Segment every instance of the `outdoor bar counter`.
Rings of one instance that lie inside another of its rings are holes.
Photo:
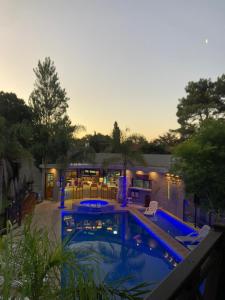
[[[94,198],[113,199],[117,200],[117,196],[118,188],[115,186],[101,185],[93,184],[90,186],[86,185],[82,187],[83,186],[69,186],[65,187],[65,200],[70,199],[75,199],[90,198]]]

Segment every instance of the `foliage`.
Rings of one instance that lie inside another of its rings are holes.
[[[121,135],[120,144],[118,148],[118,153],[113,156],[108,160],[104,160],[104,167],[106,167],[111,163],[115,162],[119,162],[122,163],[123,167],[123,175],[125,175],[128,166],[132,166],[139,163],[142,165],[145,165],[145,161],[143,156],[140,150],[138,152],[138,148],[137,145],[134,141],[136,135],[133,135],[127,136],[127,132],[128,130],[124,131],[126,132],[121,132]]]
[[[192,134],[199,126],[203,121],[208,119],[213,118],[217,119],[225,116],[225,105],[224,101],[225,81],[225,75],[223,75],[214,82],[209,79],[201,79],[197,82],[189,82],[185,89],[187,96],[180,99],[177,107],[177,111],[178,123],[180,124],[180,128],[178,130],[183,138],[186,138]]]
[[[147,140],[143,135],[136,133],[137,134],[133,134],[128,137],[127,140],[131,142],[132,143],[132,147],[137,149],[139,151],[143,152],[143,148],[147,146],[148,145],[148,141]]]
[[[112,152],[117,153],[118,153],[120,149],[118,148],[120,148],[121,138],[121,131],[119,127],[117,122],[115,120],[113,129],[112,134]]]
[[[176,133],[171,130],[168,131],[168,132],[163,135],[161,135],[156,139],[153,142],[155,145],[160,147],[161,146],[164,151],[164,153],[171,153],[174,146],[178,145],[180,141],[180,139]]]
[[[11,125],[4,119],[6,118],[0,116],[0,137],[1,135],[0,144],[0,207],[1,213],[4,209],[4,208],[13,202],[20,201],[21,199],[21,193],[26,185],[26,181],[28,180],[28,172],[27,176],[21,176],[21,170],[22,160],[25,165],[25,161],[31,161],[31,156],[29,152],[26,147],[30,141],[24,141],[25,133],[27,132],[30,138],[30,134],[29,127],[27,127],[23,124],[16,123]]]
[[[111,137],[108,135],[104,135],[100,133],[96,133],[95,131],[94,135],[86,135],[88,136],[84,137],[84,141],[86,139],[88,142],[90,147],[92,147],[95,151],[96,153],[107,152],[108,152],[111,144]]]
[[[39,59],[37,68],[33,69],[36,76],[36,80],[34,85],[34,89],[30,96],[29,101],[31,107],[34,113],[37,124],[42,124],[48,126],[56,122],[65,116],[68,105],[67,103],[69,99],[66,95],[66,90],[61,88],[57,72],[54,63],[50,58],[51,57],[46,57],[42,63]]]
[[[78,129],[78,126],[72,126],[71,122],[66,113],[68,105],[69,98],[67,97],[65,89],[62,89],[59,80],[54,63],[48,56],[43,62],[39,61],[37,67],[34,71],[36,78],[34,89],[29,98],[29,102],[35,117],[35,129],[34,127],[35,142],[32,148],[32,152],[37,160],[38,164],[42,161],[44,166],[49,162],[54,162],[64,160],[67,155],[73,141],[74,132]]]
[[[17,299],[48,300],[52,299],[81,300],[97,300],[122,299],[139,300],[144,293],[148,292],[146,284],[141,284],[128,290],[121,285],[113,286],[104,282],[96,283],[93,272],[86,270],[82,264],[82,268],[80,262],[76,257],[76,252],[72,251],[60,243],[56,242],[50,242],[48,232],[44,229],[38,229],[32,225],[30,219],[25,222],[22,232],[15,235],[8,226],[7,235],[1,238],[0,243],[0,273],[2,281],[0,285],[2,299],[7,300],[14,296]],[[69,280],[61,286],[61,272],[67,271]]]
[[[175,167],[176,171],[180,173],[185,181],[186,191],[197,195],[201,200],[201,205],[204,205],[209,208],[214,209],[225,209],[225,184],[224,186],[225,178],[224,168],[225,162],[225,120],[215,120],[211,119],[203,122],[199,130],[190,138],[181,144],[176,148],[174,153],[177,160]]]
[[[12,93],[6,93],[2,91],[0,93],[0,115],[6,119],[7,125],[9,125],[21,123],[25,122],[28,123],[32,123],[33,113],[32,115],[32,110],[25,104],[24,100],[21,99],[16,96],[16,94]]]
[[[127,186],[126,177],[126,173],[128,166],[134,166],[135,164],[146,165],[146,163],[143,156],[141,151],[137,149],[137,148],[136,144],[132,141],[134,140],[134,136],[130,135],[131,136],[127,136],[127,132],[128,130],[127,128],[125,132],[121,133],[120,144],[119,144],[117,149],[118,153],[103,162],[103,167],[107,168],[109,165],[115,163],[113,162],[122,163],[123,169],[123,178],[122,199],[122,206],[126,206],[126,194]]]

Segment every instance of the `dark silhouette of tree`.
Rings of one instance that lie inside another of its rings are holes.
[[[181,144],[177,146],[174,152],[174,156],[178,158],[175,167],[175,171],[183,177],[185,184],[186,192],[190,194],[196,194],[201,200],[201,204],[211,209],[215,209],[217,210],[225,208],[225,174],[224,170],[225,160],[225,120],[218,120],[210,119],[203,122],[199,130],[190,138]]]
[[[223,75],[214,82],[210,79],[201,79],[197,82],[189,82],[185,89],[187,96],[179,99],[179,103],[177,107],[177,111],[178,123],[181,125],[178,131],[183,139],[188,137],[195,132],[195,131],[201,124],[205,120],[212,118],[218,119],[219,118],[223,118],[225,115],[225,104],[224,100],[225,90],[225,75]]]
[[[49,57],[46,57],[43,62],[38,61],[38,66],[34,70],[36,77],[34,85],[34,89],[30,96],[29,101],[30,107],[31,107],[35,117],[35,136],[36,142],[34,146],[33,152],[40,160],[40,155],[44,167],[44,171],[46,174],[46,166],[49,161],[64,161],[68,154],[71,144],[75,127],[71,123],[67,115],[68,99],[65,89],[61,88],[61,87],[54,63]],[[66,182],[62,182],[62,173],[61,171],[60,173],[62,185],[62,191]]]
[[[36,143],[35,147],[41,155],[43,164],[46,164],[49,159],[51,159],[52,153],[51,149],[52,141],[57,133],[55,129],[57,126],[61,127],[63,123],[68,129],[70,121],[66,113],[68,105],[67,103],[69,99],[66,94],[66,90],[61,88],[57,72],[53,61],[47,56],[42,63],[39,59],[37,68],[34,69],[34,71],[36,78],[34,85],[34,89],[30,96],[29,101],[30,106],[34,114],[35,120],[35,135]]]
[[[31,123],[33,119],[33,114],[31,109],[25,103],[23,99],[18,98],[16,94],[12,93],[6,93],[2,91],[0,93],[0,115],[5,118],[6,123],[10,125],[13,124],[25,122],[27,123]]]
[[[131,141],[133,149],[134,148],[135,150],[135,148],[139,151],[143,152],[142,150],[148,143],[147,139],[142,135],[137,133],[135,134],[130,135],[127,139],[129,141]]]
[[[42,63],[39,59],[37,68],[34,69],[34,71],[36,78],[34,85],[34,89],[29,98],[29,103],[35,115],[36,121],[39,124],[45,125],[49,127],[54,123],[61,119],[66,115],[66,111],[68,107],[67,103],[69,99],[66,94],[65,89],[62,89],[59,80],[54,63],[49,57],[46,57]]]
[[[180,143],[180,138],[177,133],[176,133],[171,130],[168,131],[168,132],[162,135],[161,135],[156,139],[152,142],[157,146],[162,147],[163,150],[164,148],[164,153],[171,153],[173,148]]]
[[[95,131],[94,135],[88,135],[83,138],[86,139],[90,146],[91,147],[95,150],[96,153],[104,152],[108,152],[110,149],[112,141],[111,137],[108,135],[104,135],[100,133],[96,133]]]
[[[143,156],[141,151],[138,151],[138,150],[135,144],[133,144],[132,139],[132,135],[131,138],[126,136],[126,132],[127,134],[127,128],[125,132],[120,134],[121,138],[120,144],[117,150],[118,152],[113,156],[109,159],[108,159],[103,162],[103,165],[106,169],[110,164],[117,163],[121,163],[123,167],[123,183],[122,190],[120,191],[122,195],[122,205],[123,207],[127,205],[127,182],[126,173],[128,166],[133,166],[136,164],[142,165],[146,165],[146,163]]]
[[[117,122],[115,121],[112,133],[112,152],[117,153],[119,152],[121,140],[121,131],[119,127]]]

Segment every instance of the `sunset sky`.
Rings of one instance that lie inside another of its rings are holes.
[[[177,128],[176,115],[176,107],[179,99],[185,95],[184,88],[188,81],[195,80],[204,77],[213,79],[225,72],[225,0],[219,0],[74,0],[59,1],[54,0],[0,0],[0,90],[7,92],[14,92],[20,97],[27,101],[32,90],[35,78],[33,71],[39,59],[49,56],[54,60],[61,83],[70,98],[69,116],[75,124],[79,123],[86,127],[86,133],[91,133],[95,131],[103,133],[111,133],[114,121],[118,121],[120,128],[124,129],[128,127],[131,131],[143,134],[149,139],[156,137],[171,128]]]

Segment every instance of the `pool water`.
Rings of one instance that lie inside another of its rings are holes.
[[[184,223],[185,222],[180,221],[172,216],[168,214],[162,210],[158,209],[155,215],[155,216],[148,217],[149,219],[157,225],[163,230],[173,237],[178,236],[186,235],[193,232],[196,232],[193,228]]]
[[[108,202],[104,200],[83,200],[85,201],[81,201],[80,204],[81,205],[89,206],[100,207],[108,205]]]
[[[93,214],[75,214],[63,213],[62,218],[62,239],[66,238],[67,246],[75,250],[79,249],[79,255],[83,258],[84,254],[87,249],[96,254],[100,258],[97,265],[95,261],[88,262],[96,271],[96,278],[111,283],[126,277],[130,277],[125,284],[127,288],[138,284],[144,282],[152,283],[152,287],[156,286],[164,278],[175,268],[179,261],[179,259],[175,253],[171,253],[159,240],[151,235],[133,216],[126,212],[121,213]]]

